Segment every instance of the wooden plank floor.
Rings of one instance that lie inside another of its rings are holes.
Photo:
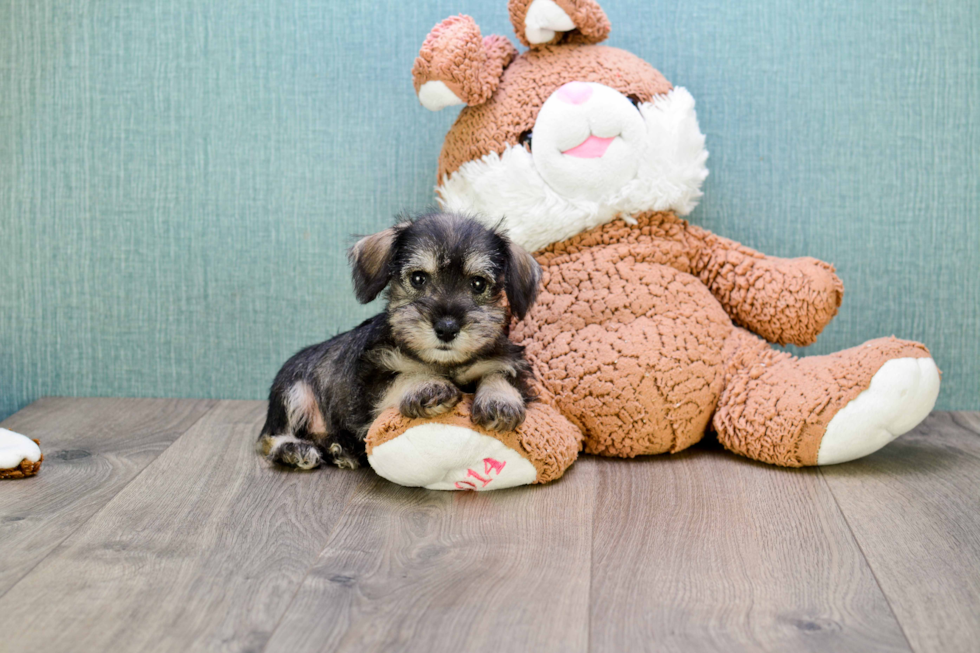
[[[935,413],[917,430],[862,461],[824,469],[787,470],[756,464],[705,444],[682,454],[626,461],[584,457],[556,484],[482,494],[429,492],[390,485],[368,470],[292,473],[269,468],[251,450],[266,407],[263,402],[111,399],[43,399],[2,424],[41,439],[47,457],[38,477],[0,483],[0,651],[514,651],[980,651],[980,413]]]

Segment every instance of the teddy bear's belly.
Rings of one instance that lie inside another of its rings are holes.
[[[558,409],[584,431],[586,453],[625,457],[679,450],[701,440],[724,384],[724,347],[733,327],[729,317],[704,285],[693,276],[662,265],[622,261],[616,265],[599,265],[588,256],[546,268],[541,298],[525,321],[515,326],[511,337],[525,346],[538,378],[553,396]]]

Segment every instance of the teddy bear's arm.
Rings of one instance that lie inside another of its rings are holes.
[[[612,266],[625,260],[666,265],[699,278],[709,289],[735,323],[774,343],[784,344],[809,345],[837,313],[843,294],[843,286],[830,264],[808,257],[793,259],[771,257],[692,225],[668,212],[650,212],[633,215],[630,224],[620,219],[553,245],[537,257],[544,267],[589,250],[594,258]]]
[[[687,231],[693,242],[692,271],[705,283],[735,323],[752,331],[773,343],[805,346],[813,343],[819,334],[837,313],[843,294],[843,285],[830,264],[808,257],[789,259],[767,256],[733,241],[694,226],[688,226]]]

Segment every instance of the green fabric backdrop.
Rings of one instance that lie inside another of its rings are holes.
[[[350,1],[322,0],[0,0],[0,418],[43,395],[263,397],[278,366],[297,348],[349,327],[374,311],[353,301],[343,252],[351,233],[372,232],[387,224],[395,212],[431,204],[436,156],[455,110],[431,114],[416,104],[409,69],[427,30],[444,17],[461,12],[473,15],[485,31],[512,35],[503,0]],[[776,256],[812,255],[835,263],[847,289],[841,313],[807,354],[833,351],[890,333],[927,342],[945,374],[940,409],[980,409],[980,4],[973,0],[868,2],[755,0],[604,0],[613,28],[610,43],[637,53],[694,94],[711,155],[705,199],[691,221]]]

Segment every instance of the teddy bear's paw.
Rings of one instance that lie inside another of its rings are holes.
[[[426,418],[438,416],[451,410],[458,404],[462,396],[461,392],[454,384],[439,380],[435,380],[418,385],[406,393],[400,402],[399,409],[402,415],[409,418]]]
[[[535,483],[537,470],[528,460],[499,440],[465,427],[439,423],[426,423],[406,429],[404,433],[373,448],[369,455],[370,466],[381,476],[400,485],[438,490],[494,490]]]
[[[898,358],[886,362],[872,377],[870,386],[841,409],[831,420],[821,441],[817,459],[818,466],[847,462],[873,453],[916,426],[926,417],[935,405],[940,385],[940,373],[932,358]]]

